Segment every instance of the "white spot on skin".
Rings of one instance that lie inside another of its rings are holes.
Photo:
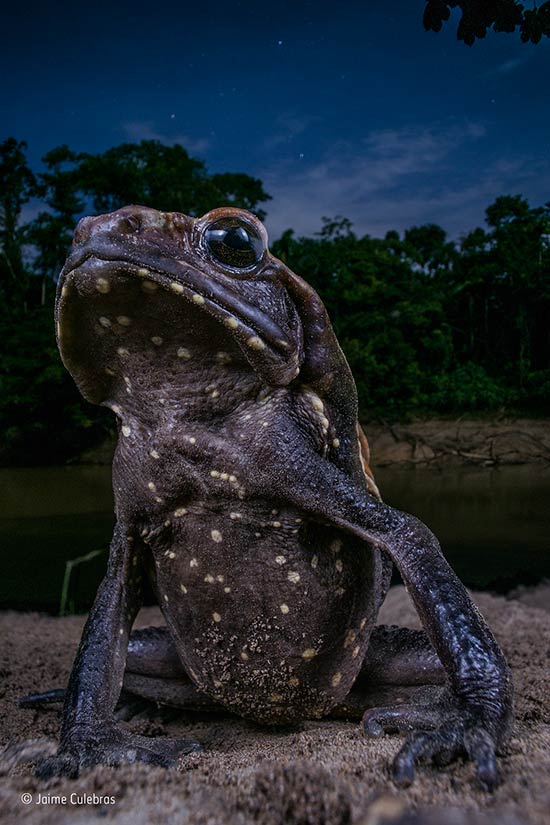
[[[192,296],[192,300],[195,304],[200,305],[204,305],[205,301],[204,297],[198,293],[194,293]]]
[[[120,406],[113,404],[111,408],[114,413],[118,415],[122,413]]]
[[[216,360],[221,364],[227,364],[231,362],[231,357],[228,352],[220,351],[216,353]]]
[[[218,543],[222,542],[223,537],[222,536],[221,532],[218,530],[215,529],[211,530],[211,537],[214,542]]]
[[[304,650],[302,654],[302,658],[307,661],[312,659],[317,655],[317,651],[316,650],[312,648],[307,648],[309,649]]]
[[[117,347],[117,354],[122,357],[126,357],[130,354],[128,349],[123,347],[119,347],[118,349]]]
[[[287,578],[293,583],[298,583],[300,580],[300,575],[298,572],[294,571],[289,571]]]
[[[311,566],[313,569],[317,568],[318,564],[318,556],[316,555],[314,555],[311,560]]]
[[[179,347],[177,351],[177,357],[182,359],[189,360],[191,357],[191,353],[189,349],[183,347]]]
[[[153,492],[157,490],[156,485],[153,481],[149,482],[147,486],[148,486],[149,490],[153,491]]]
[[[98,317],[98,321],[101,326],[105,328],[110,328],[112,325],[110,319],[104,316]]]
[[[334,438],[332,442],[332,446],[336,449],[340,446],[340,441],[338,438]]]
[[[337,687],[340,683],[342,678],[341,672],[337,672],[332,678],[331,683],[333,687]]]
[[[172,551],[171,550],[168,554],[168,558],[173,559],[176,557],[176,553]]]
[[[214,478],[220,478],[220,472],[216,470],[212,470],[211,472],[210,470],[210,476]]]
[[[220,394],[221,393],[217,390],[214,390],[211,394],[211,398],[214,399],[218,398]]]
[[[168,597],[165,593],[164,598],[164,599],[167,603],[169,601]]]
[[[360,651],[360,647],[361,646],[357,645],[352,652],[352,657],[355,658],[357,657]]]
[[[174,511],[174,516],[176,517],[180,517],[184,515],[188,512],[186,508],[182,507],[178,508]]]
[[[177,294],[181,294],[184,292],[184,288],[180,283],[176,282],[171,282],[170,284],[170,288],[173,292]]]
[[[123,436],[128,437],[130,436],[131,432],[131,428],[127,425],[123,425],[121,429]]]
[[[150,451],[150,456],[155,459],[159,459],[160,457],[160,456],[157,450],[154,449]]]
[[[243,661],[248,661],[249,657],[247,652],[243,650],[244,651],[241,651],[240,657],[242,660]]]
[[[324,416],[321,416],[320,421],[322,426],[324,430],[328,430],[329,424],[330,423],[328,419]]]
[[[122,326],[127,327],[131,325],[131,320],[128,316],[120,315],[122,316],[117,316],[116,320],[117,320],[118,324]]]
[[[276,528],[280,528],[281,526],[281,522],[277,521],[273,521],[272,524],[273,527]]]
[[[231,588],[227,586],[228,587],[224,587],[224,591],[225,593],[229,593],[231,592]]]
[[[230,329],[234,329],[238,328],[239,324],[239,323],[236,318],[231,317],[227,317],[224,321],[224,325]]]
[[[247,339],[247,346],[254,350],[259,351],[264,350],[266,345],[258,336],[253,336]]]
[[[147,280],[142,283],[142,290],[147,293],[151,293],[157,291],[159,287],[157,283],[153,281]]]
[[[226,472],[222,472],[221,474],[220,472],[220,479],[226,481],[228,480],[229,476]]]
[[[107,294],[110,290],[111,286],[108,280],[100,277],[96,281],[96,288],[99,292],[103,294]]]
[[[144,268],[138,268],[137,271],[137,275],[140,277],[147,277],[150,273],[148,269]]]
[[[356,632],[351,629],[347,631],[346,637],[344,643],[344,647],[349,647],[354,641],[356,637]]]
[[[281,613],[286,614],[290,613],[289,612],[289,608],[287,604],[284,603],[280,605],[280,609]]]
[[[189,437],[189,439],[188,439],[190,444],[195,444],[196,442],[196,438],[194,437]]]
[[[343,563],[341,559],[337,559],[335,563],[335,567],[338,572],[342,572],[343,568]]]
[[[187,589],[183,583],[180,584],[180,589],[183,594],[187,594]]]
[[[108,366],[104,368],[104,372],[111,377],[116,375],[116,372],[110,367]]]
[[[237,483],[237,477],[234,475],[229,475],[229,479],[230,483]]]
[[[162,337],[158,336],[153,336],[152,338],[151,336],[151,341],[155,346],[159,346],[162,345],[163,341]]]
[[[198,567],[198,561],[196,558],[192,558],[190,561],[190,567]]]
[[[368,619],[364,618],[361,620],[360,627],[362,630],[365,626],[367,622],[367,620]]]
[[[311,392],[310,397],[312,405],[315,410],[319,412],[324,412],[324,405],[322,401],[318,396]]]
[[[212,615],[212,617],[213,621],[217,623],[221,622],[221,616],[219,613],[215,612]]]
[[[241,519],[242,518],[242,514],[238,512],[231,512],[230,515],[230,519],[233,520]]]
[[[280,555],[278,556],[276,556],[275,560],[277,564],[282,565],[286,563],[286,559],[284,556]],[[261,534],[257,534],[258,536]]]
[[[216,580],[215,579],[213,575],[209,573],[204,577],[204,581],[208,583],[212,583]]]

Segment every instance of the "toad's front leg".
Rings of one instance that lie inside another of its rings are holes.
[[[500,781],[495,754],[509,738],[513,716],[513,693],[510,671],[496,640],[462,584],[444,558],[436,538],[424,524],[414,517],[384,505],[332,464],[313,454],[304,445],[294,450],[294,464],[276,479],[282,498],[289,498],[302,509],[363,539],[373,548],[387,554],[398,568],[428,636],[445,670],[449,689],[450,702],[440,707],[394,707],[368,711],[365,720],[367,731],[379,733],[385,730],[419,728],[409,736],[393,763],[393,777],[401,784],[408,784],[414,777],[416,763],[422,760],[446,761],[464,753],[476,763],[478,779],[484,787],[491,789]]]
[[[114,720],[113,712],[121,690],[130,630],[140,605],[141,577],[141,551],[121,527],[117,524],[111,545],[107,573],[100,587],[84,629],[71,674],[64,704],[60,746],[56,755],[43,761],[38,765],[37,774],[45,778],[54,775],[76,776],[82,768],[100,764],[112,765],[139,761],[167,767],[175,766],[180,756],[201,748],[196,742],[163,738],[150,738],[133,734]]]

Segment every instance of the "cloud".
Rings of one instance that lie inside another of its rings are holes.
[[[177,144],[181,145],[192,154],[200,154],[206,152],[210,145],[210,141],[206,138],[193,138],[186,134],[177,132],[173,133],[163,132],[158,129],[149,121],[133,121],[125,123],[122,127],[127,140],[131,141],[152,140],[157,140],[166,145],[171,146]]]
[[[273,198],[268,205],[267,229],[274,238],[291,226],[298,235],[312,235],[322,227],[322,216],[344,215],[352,220],[356,233],[380,236],[390,229],[402,230],[410,226],[430,222],[439,223],[454,237],[482,223],[486,206],[503,192],[528,191],[538,177],[541,191],[548,184],[549,166],[543,160],[536,169],[531,158],[497,158],[488,163],[477,150],[487,135],[485,124],[473,122],[452,123],[372,131],[359,143],[342,142],[333,146],[322,159],[310,164],[292,157],[256,172]]]
[[[266,138],[263,144],[264,151],[268,152],[285,145],[291,144],[294,139],[304,134],[310,127],[318,125],[323,119],[318,116],[300,114],[294,111],[287,111],[279,114],[275,121],[275,129],[274,133]]]
[[[510,74],[523,66],[530,60],[531,56],[530,51],[532,50],[527,49],[526,54],[518,57],[507,60],[501,63],[487,72],[487,77],[496,77]]]

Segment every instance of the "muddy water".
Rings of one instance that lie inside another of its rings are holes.
[[[389,504],[417,515],[439,536],[445,553],[460,577],[470,586],[506,591],[521,583],[535,583],[550,574],[550,472],[533,465],[495,470],[462,468],[441,471],[397,469],[378,470],[376,476],[384,497]],[[66,562],[108,547],[113,522],[109,467],[76,467],[21,469],[0,469],[0,550],[2,569],[0,580],[0,607],[58,611]],[[106,551],[72,569],[69,592],[69,608],[85,610],[90,604],[105,567]]]

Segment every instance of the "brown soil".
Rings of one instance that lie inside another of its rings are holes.
[[[473,464],[488,467],[523,464],[550,464],[550,424],[549,420],[519,419],[502,419],[497,421],[460,418],[454,421],[432,419],[397,425],[374,423],[364,425],[370,445],[372,467],[398,465],[441,467],[462,464]]]
[[[180,771],[165,771],[138,765],[110,769],[101,767],[86,772],[77,780],[56,779],[46,783],[34,778],[30,762],[11,767],[5,763],[0,785],[0,820],[4,823],[93,823],[104,821],[125,825],[156,823],[235,825],[255,823],[267,825],[382,825],[389,822],[412,825],[550,824],[550,681],[548,671],[550,615],[542,606],[550,607],[550,586],[541,585],[533,594],[523,590],[518,601],[477,593],[476,599],[504,648],[514,672],[517,695],[517,722],[511,744],[501,762],[504,783],[491,795],[475,787],[472,765],[461,762],[439,770],[425,766],[410,789],[397,789],[389,778],[386,765],[400,744],[397,736],[368,741],[356,723],[329,720],[306,722],[292,729],[267,730],[228,716],[201,717],[182,714],[170,720],[154,714],[135,719],[129,724],[141,733],[199,738],[206,752],[187,758]],[[3,613],[0,617],[2,646],[0,660],[5,683],[0,698],[1,744],[39,737],[57,737],[59,717],[57,710],[37,711],[18,709],[16,700],[26,693],[64,684],[83,623],[82,617],[53,618],[34,614]],[[417,626],[415,613],[403,588],[393,588],[383,608],[380,621]],[[140,615],[140,625],[161,623],[156,608],[148,608]],[[38,794],[68,797],[66,803],[36,804]],[[23,793],[32,793],[33,802],[26,805],[20,800]],[[87,804],[82,798],[86,794],[93,796]],[[114,802],[96,799],[113,796]]]

